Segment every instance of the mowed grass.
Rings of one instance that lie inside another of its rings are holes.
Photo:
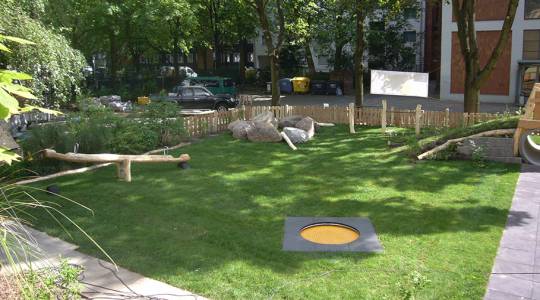
[[[403,154],[388,149],[379,129],[358,128],[358,134],[350,135],[345,127],[327,128],[310,143],[299,146],[299,151],[293,152],[284,144],[258,144],[234,140],[227,135],[207,139],[175,153],[189,153],[192,157],[191,170],[181,170],[170,164],[133,164],[133,183],[117,182],[113,167],[75,176],[65,177],[38,185],[44,187],[53,182],[61,187],[62,194],[93,209],[94,215],[68,202],[40,193],[40,197],[62,204],[62,211],[71,217],[93,237],[121,266],[153,278],[213,299],[400,299],[412,294],[418,299],[479,299],[483,296],[511,201],[519,171],[517,166],[490,163],[482,169],[467,161],[432,161],[414,164]],[[385,250],[383,254],[337,253],[298,253],[282,251],[283,224],[287,216],[367,217],[371,219]],[[37,228],[80,245],[80,251],[103,257],[97,248],[72,226],[68,226],[72,239],[49,217],[44,214],[33,222]]]

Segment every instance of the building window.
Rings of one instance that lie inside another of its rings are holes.
[[[416,31],[405,31],[403,34],[404,41],[407,42],[415,43],[416,41],[417,36]]]
[[[525,0],[525,19],[540,19],[540,0]]]
[[[523,47],[523,60],[540,60],[540,30],[524,30]]]
[[[417,13],[417,9],[415,8],[405,8],[403,12],[406,19],[416,19],[418,18]]]

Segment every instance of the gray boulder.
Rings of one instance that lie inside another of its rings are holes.
[[[243,123],[241,122],[246,122],[242,120],[237,120],[232,122],[227,126],[229,127],[227,127],[229,131],[233,131],[233,128],[237,125]]]
[[[230,129],[232,133],[234,138],[239,139],[247,139],[248,137],[248,132],[254,128],[254,123],[251,121],[244,121],[240,120],[234,122],[229,125],[229,129]],[[233,125],[235,126],[230,126]]]
[[[292,115],[294,116],[290,116],[282,118],[279,122],[279,126],[280,128],[291,127],[295,127],[295,125],[305,117],[298,115]]]
[[[283,131],[289,138],[293,144],[302,143],[308,142],[310,139],[307,132],[301,129],[296,128],[292,127],[284,127]]]
[[[252,127],[247,132],[247,137],[250,141],[255,142],[279,142],[283,139],[280,133],[273,124],[264,122],[254,122]]]
[[[256,123],[266,123],[270,124],[274,127],[277,128],[278,124],[278,122],[277,118],[275,118],[273,113],[269,111],[262,113],[254,117],[253,117],[252,121]]]
[[[297,123],[296,124],[294,127],[306,131],[310,140],[312,138],[315,134],[315,124],[316,122],[310,117],[305,117]]]

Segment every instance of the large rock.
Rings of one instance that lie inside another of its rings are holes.
[[[279,128],[291,127],[295,127],[295,125],[305,117],[298,115],[292,115],[294,116],[290,116],[282,118],[279,122]]]
[[[253,122],[253,128],[247,131],[247,136],[250,141],[255,142],[279,142],[283,139],[280,133],[273,124],[264,122]]]
[[[315,124],[316,122],[310,117],[305,117],[297,123],[296,124],[294,127],[306,131],[310,140],[312,138],[315,134]]]
[[[296,128],[292,127],[286,127],[282,130],[289,138],[293,144],[302,143],[308,142],[310,139],[307,132],[301,129]]]
[[[243,123],[241,122],[246,122],[242,120],[237,120],[232,122],[227,126],[229,127],[227,127],[229,131],[233,131],[233,128],[237,125]]]
[[[278,122],[277,118],[275,118],[273,113],[268,111],[263,113],[262,113],[254,117],[253,117],[252,121],[256,123],[266,123],[270,124],[275,128],[277,128],[278,124]]]
[[[254,123],[251,121],[245,121],[239,120],[230,124],[229,127],[232,133],[234,138],[239,139],[247,139],[248,137],[248,132],[254,128]]]

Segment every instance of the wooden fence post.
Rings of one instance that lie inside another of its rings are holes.
[[[415,119],[415,132],[418,137],[420,135],[421,125],[422,111],[421,109],[422,107],[419,103],[416,108]]]
[[[386,100],[382,100],[382,104],[381,119],[382,130],[383,134],[386,133],[387,123],[387,102]]]
[[[467,127],[468,125],[468,113],[464,113],[463,116],[462,128],[463,127]]]
[[[390,110],[391,112],[390,123],[393,127],[395,124],[395,111],[394,113],[395,108],[392,106]]]
[[[450,110],[451,109],[447,108],[445,110],[445,115],[444,126],[448,128],[450,127]]]
[[[349,115],[350,133],[352,134],[356,133],[355,130],[355,105],[354,103],[350,103],[349,106]]]

